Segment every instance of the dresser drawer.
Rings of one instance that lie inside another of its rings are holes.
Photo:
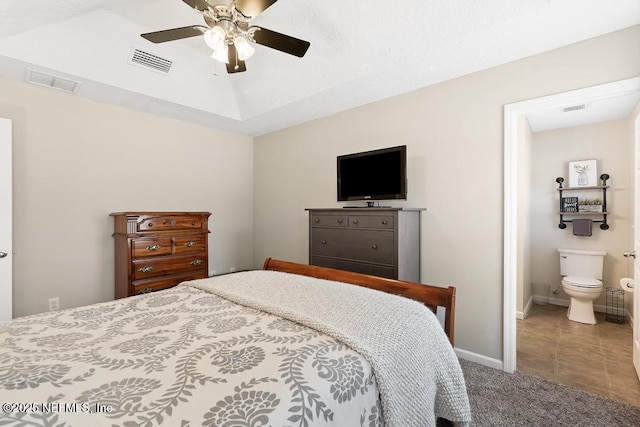
[[[349,227],[360,228],[366,228],[387,229],[392,230],[394,227],[394,217],[391,215],[386,216],[380,215],[381,216],[365,215],[349,215]]]
[[[394,236],[392,231],[347,229],[341,229],[321,228],[312,228],[311,255],[316,255],[353,260],[393,265],[394,255]]]
[[[140,280],[148,278],[179,273],[199,269],[207,269],[206,260],[206,254],[204,253],[185,256],[170,256],[152,259],[136,260],[132,261],[132,280]]]
[[[192,280],[199,279],[207,277],[206,270],[202,270],[200,271],[167,277],[137,281],[132,283],[133,288],[131,294],[134,295],[156,291],[169,288],[177,285],[182,282]]]
[[[331,258],[325,258],[313,255],[310,261],[310,265],[313,265],[360,273],[389,278],[394,278],[395,275],[393,267],[389,266],[370,264]]]
[[[172,255],[172,241],[171,237],[164,237],[160,238],[151,238],[135,239],[131,241],[132,251],[132,256],[134,259],[151,257],[168,255]]]
[[[346,227],[348,224],[347,215],[332,215],[312,214],[311,219],[311,223],[313,227],[317,226],[326,227]]]
[[[145,217],[137,223],[137,231],[141,232],[160,231],[183,230],[189,229],[194,230],[199,230],[203,228],[203,221],[198,217],[194,215],[193,216],[187,215],[170,215],[168,216],[155,216]]]
[[[207,237],[202,235],[193,235],[191,236],[177,236],[174,238],[175,250],[175,254],[182,254],[202,252],[206,251],[207,245]]]

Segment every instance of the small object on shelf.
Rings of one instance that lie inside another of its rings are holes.
[[[595,223],[600,223],[600,229],[605,230],[609,229],[607,222],[607,208],[606,191],[608,187],[607,180],[611,177],[607,174],[601,174],[600,178],[602,182],[601,185],[582,187],[563,187],[564,177],[559,177],[554,180],[558,183],[559,201],[559,210],[560,222],[558,226],[561,229],[565,229],[568,223],[574,222],[571,220],[564,219],[564,215],[581,216],[592,216],[603,217],[600,219],[591,221]],[[577,211],[572,210],[573,206],[569,201],[573,202],[578,197],[563,197],[563,191],[571,191],[574,190],[597,190],[602,191],[602,199],[590,199],[578,200]]]
[[[583,199],[578,201],[578,212],[603,212],[602,199],[594,198],[596,199],[590,199],[586,198],[588,199]]]
[[[561,212],[578,212],[578,197],[563,197],[562,200],[562,208]]]

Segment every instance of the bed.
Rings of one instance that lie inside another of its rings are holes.
[[[262,269],[185,282],[168,290],[77,308],[28,316],[0,325],[0,425],[103,426],[165,426],[431,426],[443,419],[457,425],[469,424],[471,417],[465,384],[453,347],[455,289],[434,287],[282,261],[267,259]],[[445,307],[444,329],[431,311],[437,306]]]

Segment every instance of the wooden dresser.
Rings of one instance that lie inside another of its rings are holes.
[[[328,267],[406,281],[420,282],[420,218],[422,209],[384,208],[333,208],[329,209],[307,209],[309,213],[309,264]]]
[[[208,277],[208,224],[209,212],[120,212],[111,214],[114,219],[115,263],[115,298],[121,298],[173,287],[183,281]]]

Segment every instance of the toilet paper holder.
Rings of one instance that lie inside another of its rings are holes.
[[[624,301],[624,297],[625,291],[622,289],[611,287],[606,287],[606,314],[605,321],[612,322],[620,324],[624,323],[625,315]]]
[[[625,291],[630,293],[634,292],[635,283],[634,279],[630,278],[623,278],[621,279],[620,280],[620,287]]]

